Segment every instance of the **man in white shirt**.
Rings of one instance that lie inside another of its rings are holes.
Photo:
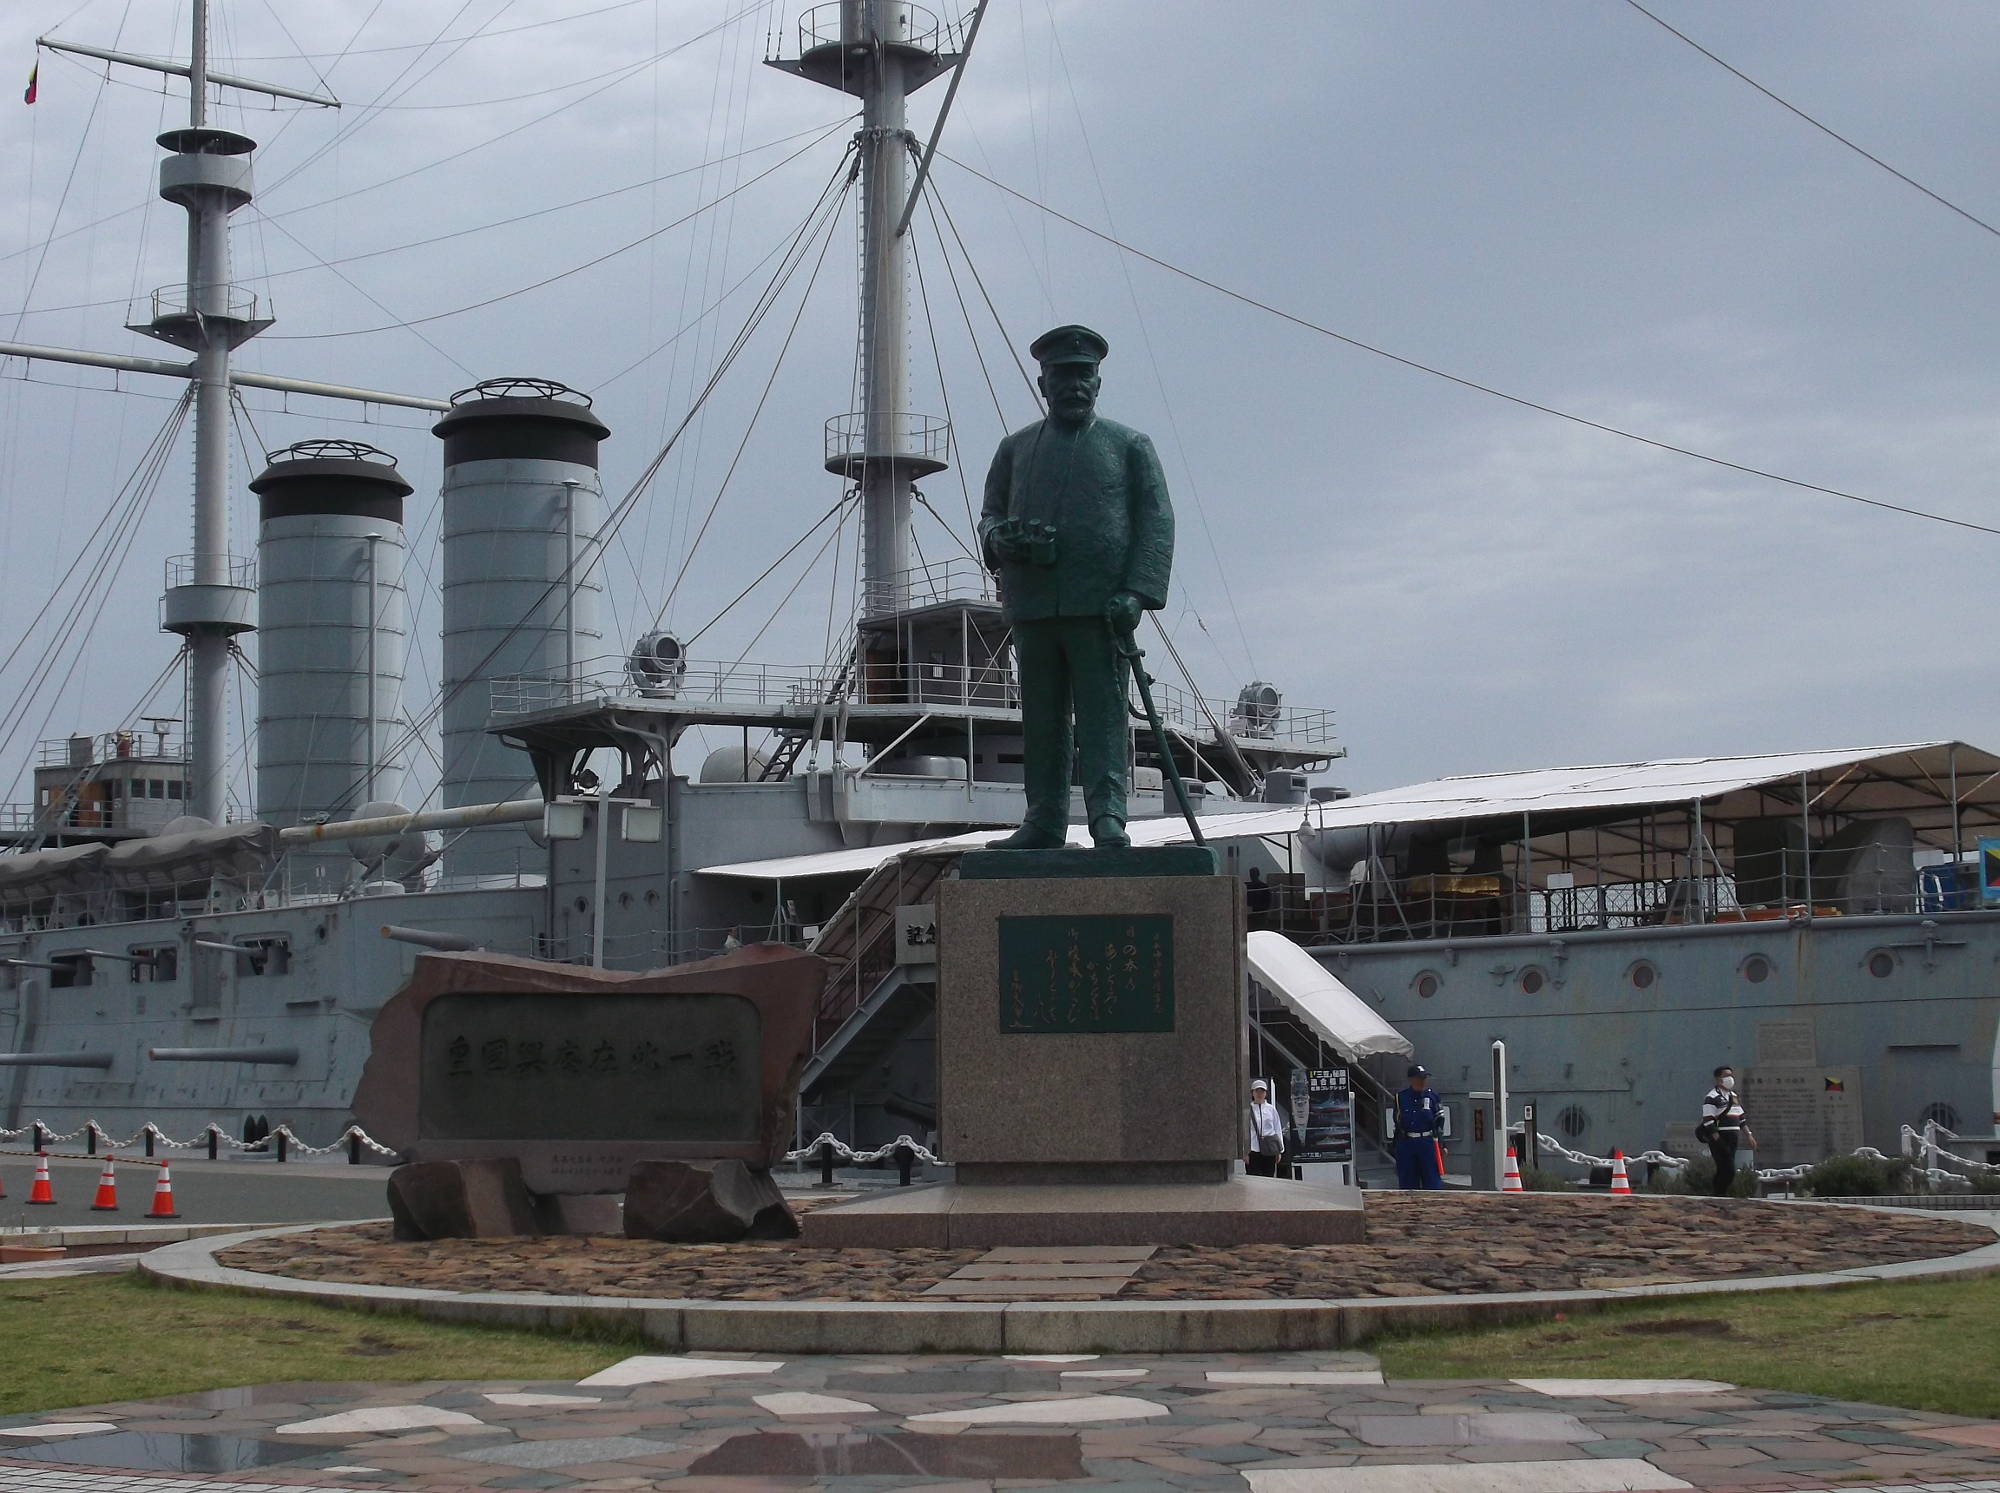
[[[1282,1112],[1270,1102],[1268,1084],[1260,1079],[1253,1082],[1248,1117],[1248,1152],[1245,1166],[1250,1175],[1280,1176],[1280,1165],[1286,1149],[1286,1127]]]

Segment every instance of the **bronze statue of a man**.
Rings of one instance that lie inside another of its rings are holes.
[[[985,564],[998,575],[1005,617],[1012,629],[1021,686],[1027,814],[1020,831],[993,844],[1000,849],[1049,849],[1066,843],[1073,751],[1079,766],[1090,833],[1097,847],[1125,846],[1130,732],[1127,661],[1122,651],[1142,612],[1165,606],[1173,551],[1173,518],[1160,462],[1147,436],[1094,414],[1107,341],[1086,327],[1068,324],[1047,332],[1031,345],[1049,415],[1003,438],[987,476],[979,534]]]

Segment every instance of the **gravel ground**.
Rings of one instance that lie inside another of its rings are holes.
[[[1689,1198],[1616,1200],[1593,1196],[1370,1193],[1366,1197],[1369,1239],[1361,1245],[1208,1247],[1164,1246],[1120,1292],[1120,1299],[1322,1298],[1585,1288],[1821,1271],[1951,1255],[1991,1241],[1989,1231],[1947,1217]],[[822,1250],[791,1243],[679,1245],[601,1237],[551,1237],[395,1243],[383,1224],[331,1228],[240,1245],[218,1257],[230,1267],[308,1279],[455,1290],[750,1300],[900,1300],[913,1298],[981,1255],[982,1250]]]

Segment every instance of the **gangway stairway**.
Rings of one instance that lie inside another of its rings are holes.
[[[832,964],[815,1018],[813,1052],[800,1082],[806,1103],[814,1103],[820,1091],[847,1089],[881,1062],[935,1007],[935,963],[899,963],[896,956],[897,908],[934,901],[936,886],[956,864],[960,851],[903,855],[877,868],[847,900],[810,947]]]

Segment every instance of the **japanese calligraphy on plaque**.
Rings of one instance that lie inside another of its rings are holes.
[[[436,998],[422,1014],[419,1124],[422,1135],[467,1140],[608,1140],[733,1142],[757,1138],[761,1092],[759,1015],[753,1003],[735,995],[563,994],[453,992]]]
[[[1172,917],[1156,915],[1082,915],[1078,916],[1003,916],[998,920],[999,1028],[1002,1033],[1163,1033],[1175,1031]]]

